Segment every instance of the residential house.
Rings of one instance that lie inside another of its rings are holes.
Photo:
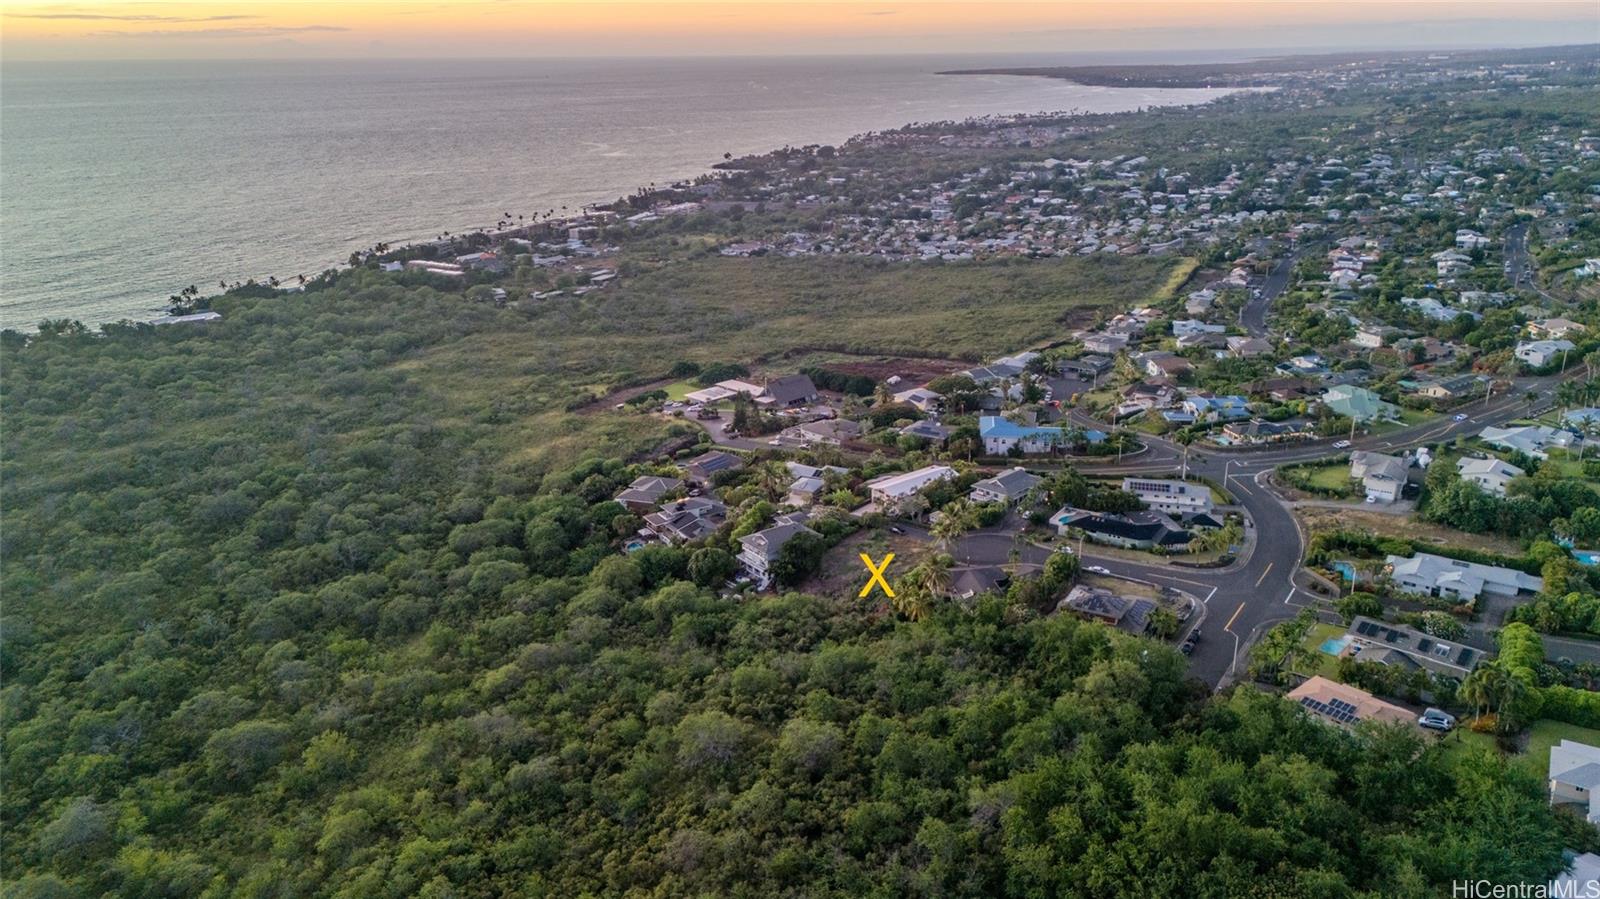
[[[1457,464],[1459,474],[1462,479],[1473,483],[1492,495],[1503,497],[1507,496],[1507,485],[1512,479],[1525,475],[1524,470],[1495,458],[1476,459],[1472,458],[1461,458]]]
[[[957,567],[950,570],[949,591],[950,595],[959,600],[968,600],[981,595],[1004,591],[1009,581],[1009,573],[999,565]]]
[[[1412,724],[1416,716],[1404,708],[1378,699],[1368,692],[1353,686],[1339,683],[1318,675],[1310,678],[1286,694],[1286,698],[1298,703],[1310,713],[1329,723],[1349,728],[1362,721],[1374,721],[1386,724]]]
[[[808,404],[815,401],[819,395],[817,389],[808,375],[800,374],[793,374],[768,381],[762,392],[757,398],[758,402],[784,408]]]
[[[1483,393],[1486,379],[1474,375],[1466,374],[1429,381],[1421,384],[1416,390],[1417,394],[1431,399],[1448,400],[1457,400]]]
[[[689,481],[701,486],[709,486],[714,476],[719,472],[736,470],[743,467],[745,463],[741,457],[721,450],[712,450],[692,459],[683,466]]]
[[[1186,398],[1182,405],[1183,409],[1199,422],[1231,421],[1249,418],[1250,413],[1248,403],[1245,398],[1237,395],[1219,396],[1210,396],[1199,394]]]
[[[1158,548],[1174,551],[1182,550],[1191,542],[1192,534],[1176,526],[1170,518],[1156,512],[1138,511],[1125,514],[1102,513],[1066,507],[1054,513],[1051,520],[1060,535],[1069,536],[1078,531],[1091,541],[1125,548],[1148,550]]]
[[[1193,370],[1193,365],[1185,358],[1169,352],[1151,352],[1143,355],[1140,360],[1142,368],[1149,377],[1177,379]]]
[[[919,387],[893,394],[893,398],[896,402],[909,404],[923,412],[931,412],[938,408],[944,398],[941,394],[923,387]]]
[[[743,570],[764,589],[772,582],[773,565],[779,558],[783,547],[801,533],[818,536],[815,531],[798,522],[791,521],[778,524],[740,538],[740,551],[737,558]]]
[[[1263,395],[1276,402],[1285,403],[1307,398],[1314,393],[1310,382],[1296,377],[1281,377],[1260,380],[1249,384],[1246,389],[1249,394],[1258,396]]]
[[[642,512],[655,508],[663,496],[682,487],[683,481],[676,478],[649,476],[638,477],[626,488],[616,495],[615,500],[631,511]]]
[[[663,542],[670,544],[681,544],[705,538],[716,532],[726,521],[727,510],[724,504],[710,497],[688,497],[667,503],[657,511],[644,516],[645,530]]]
[[[1187,336],[1205,334],[1223,334],[1227,331],[1224,325],[1210,324],[1197,319],[1188,319],[1186,320],[1174,320],[1171,324],[1172,336],[1180,338]]]
[[[1062,428],[1026,426],[1018,424],[1000,416],[981,416],[980,421],[980,435],[983,441],[985,453],[989,455],[1002,455],[1010,453],[1014,447],[1024,454],[1050,453],[1061,444],[1064,432]]]
[[[1401,498],[1407,479],[1410,464],[1406,459],[1374,452],[1356,451],[1350,455],[1350,477],[1361,482],[1367,498],[1373,502],[1391,503]]]
[[[1586,331],[1586,326],[1582,324],[1563,317],[1556,317],[1530,322],[1527,327],[1530,336],[1536,339],[1558,339],[1565,338],[1570,335],[1581,334]]]
[[[1558,744],[1551,747],[1548,764],[1550,804],[1575,806],[1591,824],[1600,824],[1600,781],[1600,748],[1568,739],[1562,739]]]
[[[1222,334],[1214,333],[1196,333],[1179,337],[1175,342],[1178,349],[1183,350],[1196,348],[1221,349],[1226,347],[1226,339]]]
[[[1487,653],[1483,650],[1460,643],[1438,638],[1408,626],[1388,623],[1365,616],[1358,616],[1351,621],[1345,636],[1346,647],[1341,654],[1357,658],[1361,661],[1382,664],[1409,670],[1420,669],[1461,680],[1486,659]]]
[[[948,438],[950,431],[947,427],[929,420],[918,420],[900,429],[899,433],[904,436],[910,436],[926,440],[937,444],[942,443]]]
[[[786,504],[801,508],[809,507],[815,502],[816,498],[825,488],[825,483],[822,478],[813,476],[799,477],[790,484],[785,500]]]
[[[840,445],[845,442],[860,437],[862,430],[861,425],[853,421],[834,419],[822,419],[817,421],[807,422],[786,429],[785,434],[801,441],[807,445],[819,444]]]
[[[1455,599],[1461,602],[1473,602],[1485,593],[1508,597],[1536,594],[1542,587],[1542,579],[1516,570],[1458,560],[1426,553],[1418,553],[1410,558],[1392,555],[1386,557],[1387,570],[1394,583],[1407,592]]]
[[[997,502],[1013,505],[1021,501],[1042,483],[1042,479],[1029,473],[1021,467],[1014,467],[999,473],[992,477],[974,483],[969,494],[969,500],[976,503],[988,503]]]
[[[1104,334],[1087,335],[1082,341],[1084,349],[1089,353],[1113,356],[1126,348],[1129,342],[1128,337],[1124,335]]]
[[[1201,483],[1194,483],[1178,480],[1163,480],[1128,477],[1123,480],[1121,489],[1136,496],[1151,509],[1175,515],[1183,515],[1203,512],[1208,514],[1213,508],[1213,499],[1210,487]]]
[[[1558,340],[1540,340],[1519,342],[1514,350],[1514,356],[1533,368],[1540,368],[1551,364],[1576,347],[1570,340],[1560,339]]]
[[[1380,348],[1390,341],[1403,333],[1400,329],[1386,325],[1361,325],[1350,342],[1356,346],[1367,349],[1375,349]]]
[[[1109,357],[1091,354],[1087,354],[1076,359],[1068,359],[1059,361],[1056,368],[1064,374],[1069,373],[1077,374],[1081,378],[1092,379],[1107,372],[1112,368],[1113,362]]]
[[[941,465],[930,465],[913,471],[889,474],[867,481],[865,485],[878,509],[888,514],[895,514],[908,498],[920,494],[923,489],[938,481],[955,478],[958,474],[952,467]]]
[[[1566,449],[1578,444],[1581,440],[1578,436],[1567,430],[1535,425],[1536,426],[1487,427],[1479,433],[1478,438],[1488,445],[1516,452],[1520,452],[1537,459],[1548,459],[1548,449],[1555,448]]]
[[[1241,336],[1229,337],[1227,342],[1229,353],[1237,358],[1248,358],[1273,352],[1273,346],[1270,342],[1260,338]]]
[[[1351,418],[1355,421],[1363,423],[1378,420],[1395,419],[1399,413],[1398,407],[1383,400],[1379,395],[1368,389],[1351,385],[1337,385],[1327,389],[1322,396],[1322,403],[1335,414]]]
[[[1281,441],[1302,435],[1301,431],[1291,424],[1266,421],[1258,418],[1245,421],[1230,421],[1222,430],[1222,435],[1231,445],[1248,445]]]
[[[1114,627],[1136,634],[1143,634],[1147,628],[1149,615],[1155,608],[1154,603],[1146,599],[1119,595],[1109,590],[1080,584],[1075,586],[1057,605],[1057,612],[1069,612],[1090,620],[1097,620]]]
[[[1583,407],[1569,410],[1563,415],[1562,419],[1565,424],[1581,432],[1584,428],[1592,426],[1600,426],[1600,408],[1592,407]]]

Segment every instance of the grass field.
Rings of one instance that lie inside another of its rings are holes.
[[[1350,468],[1347,462],[1320,466],[1310,474],[1309,482],[1317,487],[1338,492],[1344,496],[1352,496],[1355,492],[1351,485]]]
[[[569,461],[587,455],[632,454],[668,437],[668,424],[647,416],[606,411],[580,416],[567,412],[623,386],[661,379],[676,361],[735,362],[770,371],[788,371],[822,351],[981,360],[1061,340],[1069,329],[1092,321],[1094,317],[1165,297],[1191,262],[1180,258],[1083,258],[952,264],[896,263],[858,259],[731,259],[706,256],[668,266],[576,301],[500,313],[498,331],[470,333],[435,345],[397,364],[441,421],[492,418],[496,439],[512,459],[537,464]]]

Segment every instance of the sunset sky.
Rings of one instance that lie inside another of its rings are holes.
[[[1037,53],[1082,51],[1506,46],[1600,41],[1600,4],[1593,0],[1318,2],[1302,0],[1152,0],[1031,2],[958,0],[923,2],[833,0],[732,2],[512,0],[413,0],[402,2],[271,0],[267,2],[162,2],[158,0],[76,3],[6,0],[0,4],[0,48],[8,59],[67,59],[297,57],[636,56],[855,53]]]

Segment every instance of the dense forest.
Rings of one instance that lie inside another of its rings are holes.
[[[852,597],[781,595],[734,603],[696,584],[693,551],[615,552],[629,520],[609,497],[640,470],[633,455],[665,434],[610,430],[560,408],[592,372],[550,365],[552,332],[538,322],[425,288],[377,287],[359,273],[315,283],[304,296],[221,299],[224,321],[195,329],[118,326],[96,335],[62,322],[4,340],[3,723],[0,861],[12,896],[676,896],[1434,895],[1453,878],[1541,881],[1561,867],[1560,846],[1582,843],[1546,805],[1542,783],[1491,755],[1453,754],[1400,731],[1342,732],[1250,687],[1211,698],[1171,648],[993,600],[911,621]],[[526,365],[527,387],[463,390],[460,370],[436,363],[467,347],[489,368]],[[548,435],[584,452],[528,454],[525,445]]]

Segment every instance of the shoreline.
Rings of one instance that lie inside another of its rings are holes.
[[[742,159],[760,159],[781,149],[773,147],[706,165],[696,173],[664,184],[647,181],[611,199],[596,199],[578,204],[573,211],[564,215],[518,221],[506,220],[454,230],[439,230],[443,237],[420,237],[380,240],[353,253],[364,255],[383,255],[430,246],[445,247],[472,235],[484,234],[497,241],[544,232],[558,232],[591,224],[596,214],[614,214],[629,212],[626,202],[630,197],[671,195],[691,189],[696,182],[739,172],[738,162]],[[1137,106],[1106,113],[1073,109],[1050,109],[1021,113],[998,113],[969,116],[951,121],[965,126],[986,123],[999,127],[1009,124],[1045,119],[1138,114],[1154,108],[1176,108],[1202,106],[1241,90],[1229,87],[1224,94],[1186,102]],[[278,280],[277,289],[293,293],[301,287],[296,282],[303,275],[306,283],[327,271],[342,271],[352,267],[347,259],[331,259],[327,264],[291,273],[268,273],[230,282],[228,290],[252,282],[269,287],[273,278]],[[104,325],[131,322],[142,325],[170,315],[166,302],[154,301],[137,317],[131,314],[85,324],[95,331]],[[855,133],[840,142],[840,146],[869,134],[898,132],[927,123],[903,122],[891,128]],[[37,332],[38,320],[23,326],[8,325],[4,328],[29,333]],[[197,279],[183,279],[195,284],[209,284],[214,291],[219,280],[211,277]],[[217,297],[228,291],[209,293],[202,286],[202,296]],[[49,317],[80,321],[82,317],[67,315]],[[1022,75],[1009,72],[984,72],[979,74]],[[374,247],[385,247],[383,254],[373,253]],[[1139,85],[1111,85],[1139,89]],[[821,146],[817,142],[798,146]],[[932,72],[934,76],[953,73]]]

